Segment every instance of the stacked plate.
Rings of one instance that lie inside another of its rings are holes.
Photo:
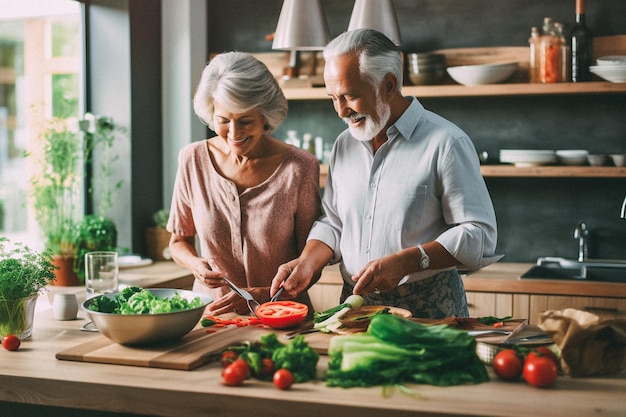
[[[554,151],[548,150],[525,150],[503,149],[500,152],[500,163],[511,163],[518,167],[528,167],[552,164],[556,163],[556,155]]]
[[[597,65],[590,67],[590,71],[594,74],[608,81],[616,83],[621,83],[626,82],[626,55],[614,55],[610,56],[605,56],[597,58]]]

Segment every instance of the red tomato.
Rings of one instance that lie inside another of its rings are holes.
[[[544,356],[552,360],[557,366],[558,368],[559,364],[559,360],[554,352],[547,347],[538,347],[534,349],[537,353],[536,354],[538,356]],[[532,351],[531,354],[534,354]]]
[[[20,338],[16,336],[11,334],[8,334],[2,338],[2,345],[6,350],[13,351],[17,350],[21,344],[21,342]]]
[[[262,361],[262,366],[260,370],[260,376],[263,377],[267,377],[273,374],[274,372],[274,364],[271,358],[264,358]]]
[[[536,387],[547,387],[552,385],[556,381],[558,374],[558,370],[557,366],[553,360],[545,356],[539,356],[531,352],[527,357],[524,366],[523,373],[524,377],[529,384]]]
[[[238,386],[242,384],[248,376],[250,368],[248,364],[242,359],[237,359],[231,364],[226,367],[222,372],[222,378],[225,385],[234,386]]]
[[[262,323],[276,329],[289,328],[303,321],[306,317],[308,313],[308,306],[304,304],[292,301],[277,301],[273,302],[268,302],[263,304],[256,310],[256,314]]]
[[[294,378],[292,373],[288,369],[281,368],[274,373],[273,380],[274,385],[279,389],[283,390],[287,390],[292,386],[294,382]]]
[[[522,375],[523,365],[522,359],[514,349],[506,349],[497,353],[495,357],[494,356],[493,367],[494,371],[498,377],[504,380],[516,380]]]
[[[227,350],[225,351],[224,351],[221,357],[221,362],[223,367],[226,367],[233,363],[238,358],[238,354],[235,352],[231,350]]]

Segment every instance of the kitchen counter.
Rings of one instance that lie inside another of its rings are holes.
[[[462,277],[466,291],[497,293],[530,294],[585,296],[621,298],[626,298],[626,283],[621,283],[577,280],[537,279],[520,279],[519,277],[534,265],[530,263],[516,263],[498,262],[475,272]]]
[[[626,405],[623,394],[626,390],[626,373],[610,377],[573,379],[562,375],[551,389],[536,389],[522,382],[512,383],[498,381],[492,374],[492,381],[483,384],[448,387],[437,387],[425,385],[408,385],[421,399],[395,391],[385,398],[381,387],[351,389],[327,388],[322,381],[297,384],[289,391],[278,391],[271,383],[249,380],[241,387],[228,387],[221,384],[220,364],[212,363],[190,371],[171,370],[56,360],[55,353],[96,338],[100,335],[79,330],[85,320],[85,313],[80,312],[78,320],[60,321],[53,320],[49,310],[37,312],[32,338],[24,341],[17,352],[0,351],[0,399],[4,414],[10,410],[16,415],[44,415],[48,416],[91,415],[96,410],[127,414],[186,417],[213,415],[235,417],[267,416],[276,417],[287,416],[344,417],[437,415],[442,416],[456,415],[525,416],[622,416]],[[30,414],[21,407],[32,408],[32,404],[48,406]],[[321,356],[319,369],[320,375],[325,368],[327,357]],[[92,410],[84,413],[49,407],[64,407],[81,410]]]

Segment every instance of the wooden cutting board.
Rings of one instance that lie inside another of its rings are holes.
[[[56,353],[56,358],[62,360],[135,366],[181,370],[193,370],[211,361],[227,347],[246,341],[258,341],[261,335],[271,332],[277,333],[281,342],[288,343],[286,339],[282,337],[285,332],[257,326],[212,328],[207,329],[199,326],[179,340],[172,342],[142,346],[129,346],[121,345],[103,336],[97,336],[89,341]],[[336,335],[317,332],[304,335],[306,341],[318,354],[326,354],[331,338]],[[509,320],[499,329],[513,331],[524,326],[527,321],[521,320]],[[506,336],[496,335],[487,335],[476,340],[488,343],[500,343]],[[471,330],[482,330],[494,327],[474,323]],[[342,334],[354,333],[358,329],[347,329]],[[426,319],[414,319],[428,323]],[[436,320],[429,324],[438,324]]]
[[[182,370],[192,370],[209,362],[218,354],[229,346],[245,341],[257,341],[261,335],[275,331],[271,329],[253,326],[239,327],[234,326],[210,330],[213,332],[207,333],[207,329],[200,327],[195,329],[178,341],[142,346],[127,346],[118,344],[103,336],[99,336],[89,341],[57,353],[55,358],[62,360],[125,365]],[[332,335],[319,333],[304,336],[310,346],[320,354],[326,354]],[[288,341],[279,336],[283,343]]]

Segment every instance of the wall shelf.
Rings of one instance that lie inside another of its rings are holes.
[[[523,178],[528,177],[551,178],[626,178],[626,167],[612,167],[608,166],[604,167],[580,166],[548,166],[526,167],[517,167],[510,165],[481,165],[481,172],[484,177],[514,177]],[[320,187],[324,187],[328,173],[328,165],[322,164],[320,167]]]
[[[481,165],[481,172],[484,177],[557,177],[566,178],[570,177],[589,178],[626,178],[626,167],[612,167],[608,166],[604,167],[582,166],[548,166],[526,167],[517,167],[510,165]]]
[[[527,83],[507,84],[493,84],[469,87],[461,85],[406,86],[403,87],[403,94],[409,96],[415,96],[419,98],[457,97],[505,96],[552,95],[565,95],[626,93],[626,83],[595,82],[576,83],[532,84]],[[330,100],[325,88],[321,87],[313,88],[283,88],[284,94],[288,100]]]

